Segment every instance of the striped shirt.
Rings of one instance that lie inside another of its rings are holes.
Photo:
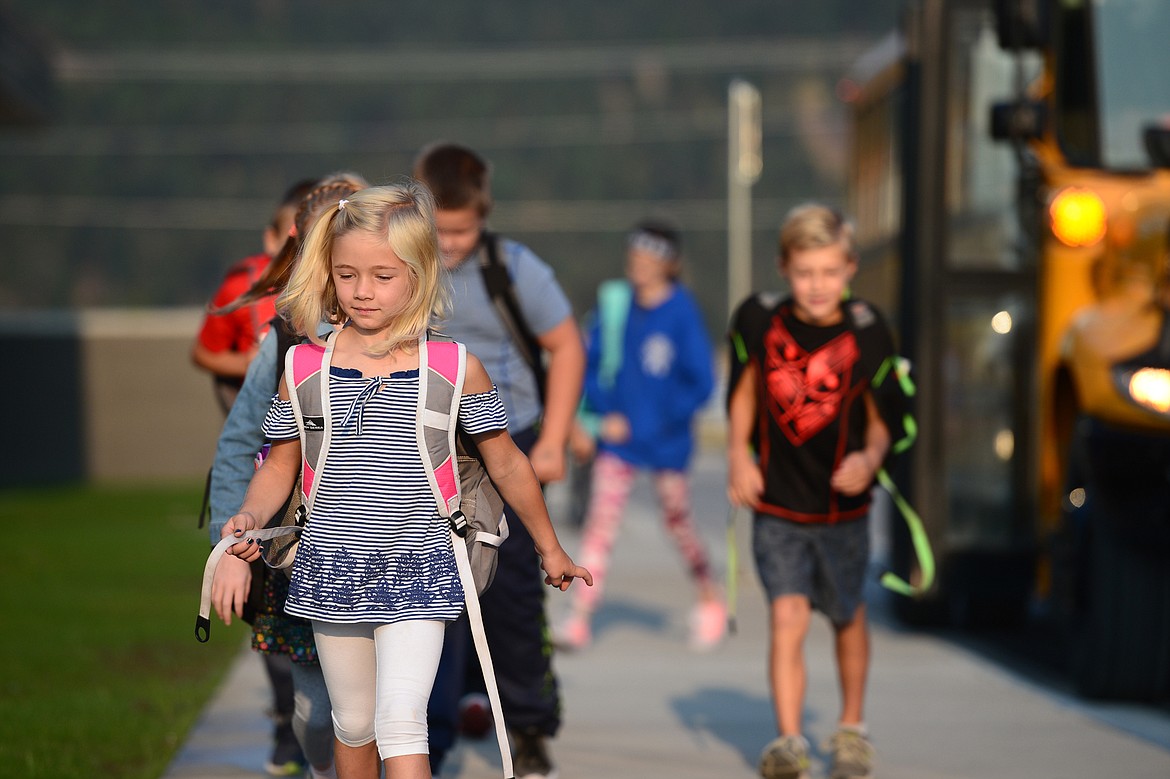
[[[325,468],[318,476],[313,508],[293,566],[286,610],[290,615],[336,623],[393,622],[411,619],[453,620],[462,612],[464,597],[454,560],[448,523],[439,516],[417,443],[415,425],[420,373],[415,369],[367,379],[354,369],[330,368],[330,408],[332,435]],[[473,435],[507,427],[507,416],[495,387],[490,392],[461,396],[458,426]],[[264,434],[274,441],[299,437],[291,402],[274,399],[263,425]]]

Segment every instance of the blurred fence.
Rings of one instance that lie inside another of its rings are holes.
[[[223,418],[212,394],[210,377],[193,366],[188,355],[202,315],[199,309],[162,309],[0,312],[0,352],[4,357],[4,380],[0,382],[0,406],[6,413],[0,487],[73,481],[118,482],[203,478],[210,464]]]

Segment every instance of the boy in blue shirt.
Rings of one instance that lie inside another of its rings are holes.
[[[424,149],[416,161],[413,175],[429,187],[436,198],[436,229],[449,284],[450,306],[440,331],[464,343],[481,361],[496,385],[507,412],[510,436],[527,455],[542,484],[564,479],[567,441],[578,403],[584,364],[582,340],[569,303],[551,268],[526,246],[486,232],[492,202],[488,164],[477,153],[459,144],[437,143]],[[556,734],[560,725],[560,693],[546,628],[543,579],[534,545],[515,514],[506,506],[511,537],[500,548],[496,578],[481,600],[484,625],[499,685],[503,715],[512,738],[516,779],[543,779],[556,775],[545,741]],[[431,704],[432,771],[437,775],[443,748],[453,743],[451,701],[462,693],[464,640],[449,632]],[[492,258],[503,264],[519,316],[533,337],[532,345],[515,336],[488,288],[484,267]],[[541,353],[527,356],[538,362],[545,356],[545,384],[524,352],[526,345]]]

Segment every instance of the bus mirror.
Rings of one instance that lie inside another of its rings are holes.
[[[1045,103],[1039,101],[1020,100],[992,104],[991,111],[990,130],[993,139],[1001,141],[1024,140],[1033,140],[1041,138],[1045,130],[1047,114]]]
[[[1170,127],[1159,125],[1151,125],[1144,128],[1143,137],[1145,147],[1150,160],[1153,165],[1160,168],[1170,168]]]
[[[1000,47],[1006,50],[1027,49],[1039,49],[1045,47],[1048,38],[1047,27],[1050,0],[995,0],[994,4],[997,35]]]

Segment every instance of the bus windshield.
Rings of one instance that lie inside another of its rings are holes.
[[[1098,88],[1097,104],[1101,166],[1113,169],[1150,168],[1142,138],[1144,127],[1155,124],[1163,124],[1170,120],[1170,58],[1166,54],[1170,36],[1170,3],[1165,0],[1093,0],[1092,31],[1097,50],[1096,73]]]

